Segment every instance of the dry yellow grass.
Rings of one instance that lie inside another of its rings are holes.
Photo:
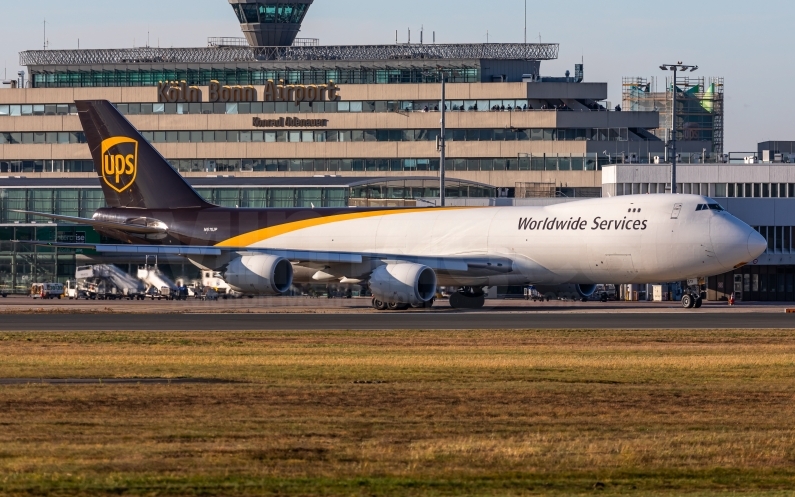
[[[116,378],[176,377],[230,379],[241,383],[169,385],[0,386],[0,492],[10,495],[199,495],[491,495],[620,493],[711,495],[731,491],[757,495],[786,495],[795,489],[795,338],[790,331],[561,331],[281,333],[0,333],[0,378]]]

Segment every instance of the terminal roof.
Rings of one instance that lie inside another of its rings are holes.
[[[457,60],[552,60],[558,58],[559,44],[492,44],[406,44],[384,45],[278,47],[214,47],[192,48],[166,48],[144,47],[128,49],[105,49],[26,51],[20,53],[20,64],[26,66],[124,64],[151,63],[215,63],[305,61],[364,61]]]

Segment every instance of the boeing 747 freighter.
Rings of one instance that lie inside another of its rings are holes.
[[[478,308],[484,305],[484,288],[497,285],[529,285],[573,288],[583,297],[591,296],[597,283],[645,283],[678,281],[730,271],[757,258],[767,247],[764,237],[709,198],[691,195],[647,195],[594,199],[543,207],[366,209],[347,208],[325,209],[245,209],[217,207],[206,202],[108,101],[77,101],[77,108],[108,207],[99,210],[89,219],[47,214],[37,214],[55,220],[88,225],[125,244],[50,244],[58,246],[93,249],[101,253],[164,254],[184,256],[199,268],[220,272],[232,289],[249,294],[275,295],[286,292],[294,282],[369,282],[376,309],[403,309],[431,302],[439,285],[458,288],[449,301],[455,308]],[[700,294],[687,292],[682,301],[686,307],[700,306]]]

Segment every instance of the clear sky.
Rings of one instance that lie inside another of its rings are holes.
[[[768,140],[794,140],[795,96],[786,95],[795,80],[795,66],[789,58],[794,43],[789,25],[795,14],[795,1],[765,0],[754,2],[735,0],[668,1],[574,0],[543,1],[529,0],[527,21],[528,40],[561,43],[560,60],[542,63],[543,75],[561,75],[584,57],[586,81],[607,82],[612,105],[620,102],[622,76],[662,76],[659,64],[681,61],[700,66],[699,76],[724,76],[726,97],[726,151],[755,151],[757,142]],[[207,36],[243,36],[227,0],[164,1],[160,0],[38,0],[32,3],[3,1],[0,57],[11,76],[18,70],[18,51],[43,48],[43,20],[47,18],[47,37],[50,49],[83,48],[117,48],[146,45],[169,47],[205,46]],[[424,25],[426,42],[435,30],[437,42],[485,43],[487,34],[491,42],[521,42],[524,36],[524,0],[315,0],[299,36],[320,38],[322,44],[394,44],[396,29],[403,43],[411,27],[413,42],[418,42],[420,28]]]

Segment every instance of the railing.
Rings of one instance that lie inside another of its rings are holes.
[[[444,45],[410,44],[342,46],[246,47],[165,48],[145,47],[126,49],[62,50],[28,51],[20,52],[20,66],[69,65],[133,64],[144,63],[214,63],[276,61],[352,61],[443,60],[451,59],[466,60],[552,60],[558,58],[559,44],[491,44],[456,44]]]
[[[247,39],[242,37],[208,37],[207,46],[210,47],[250,47],[249,43]],[[291,46],[298,47],[312,47],[319,46],[319,38],[296,38]]]
[[[320,45],[319,38],[296,38],[291,46],[296,47],[316,47]]]
[[[208,47],[248,47],[249,44],[246,38],[238,37],[208,37],[207,44]]]

